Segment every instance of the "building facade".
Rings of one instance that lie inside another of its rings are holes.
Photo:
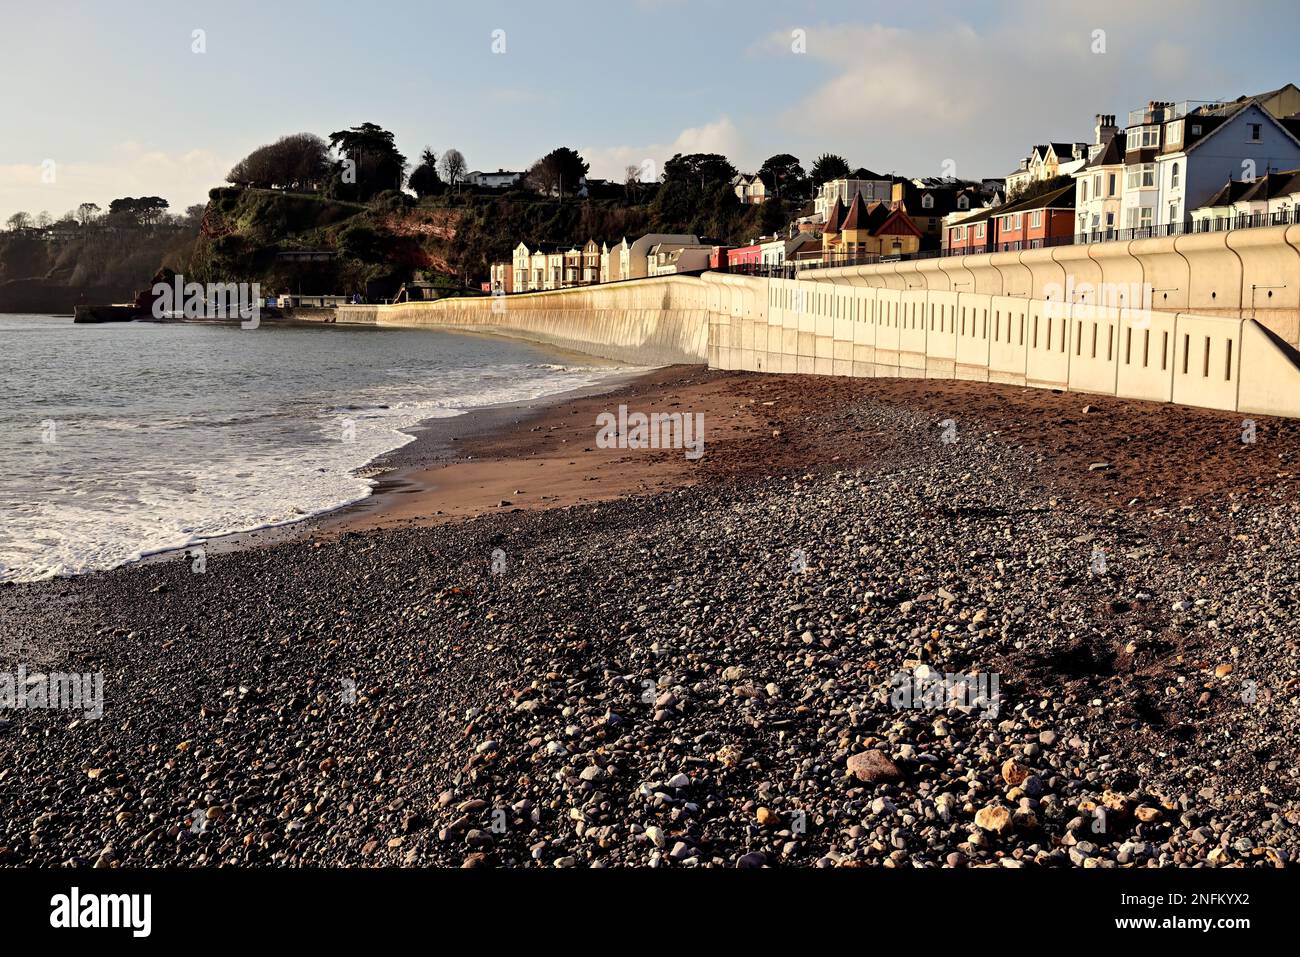
[[[838,201],[847,208],[855,195],[861,195],[867,203],[876,202],[887,202],[892,199],[893,177],[882,176],[864,168],[859,168],[848,177],[829,181],[823,184],[814,200],[814,218],[825,223],[832,207]]]

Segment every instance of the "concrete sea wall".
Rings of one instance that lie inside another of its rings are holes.
[[[822,270],[803,274],[816,281],[904,290],[919,289],[1038,299],[1064,296],[1071,304],[1094,304],[1103,285],[1123,297],[1129,289],[1149,288],[1150,303],[1117,302],[1121,306],[1145,305],[1157,311],[1258,320],[1291,345],[1300,348],[1300,224],[1140,240],[1077,245]]]
[[[721,369],[868,377],[952,378],[1112,395],[1260,414],[1300,416],[1300,226],[820,270],[791,281],[706,272],[702,277],[667,277],[553,292],[389,306],[340,307],[339,321],[373,321],[383,325],[425,325],[519,337],[639,365],[704,362]],[[1150,301],[1127,304],[1124,295],[1148,288]],[[1098,305],[1103,283],[1111,293]]]
[[[339,321],[373,321],[381,325],[422,326],[485,332],[550,344],[579,352],[643,366],[706,362],[707,354],[707,285],[696,277],[667,277],[552,292],[531,293],[493,298],[448,299],[429,303],[340,307]]]

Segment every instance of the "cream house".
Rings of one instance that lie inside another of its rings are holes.
[[[512,260],[512,273],[514,280],[514,292],[526,292],[533,288],[532,283],[532,253],[526,243],[521,242],[514,248]]]
[[[666,243],[671,244],[700,246],[697,236],[686,234],[648,234],[637,239],[622,253],[624,265],[624,278],[644,278],[650,275],[648,261],[651,250],[655,247]]]
[[[735,194],[742,204],[761,204],[769,199],[770,189],[768,182],[763,173],[758,173],[751,175],[740,175],[735,182]]]
[[[1089,147],[1087,164],[1073,174],[1076,185],[1076,241],[1092,242],[1112,239],[1121,225],[1125,170],[1126,134],[1117,129],[1114,115],[1097,114],[1096,119],[1094,144]]]
[[[1008,201],[1026,187],[1034,183],[1048,180],[1064,175],[1072,175],[1087,162],[1088,144],[1080,142],[1052,142],[1033,146],[1028,156],[1020,162],[1018,168],[1005,176]]]

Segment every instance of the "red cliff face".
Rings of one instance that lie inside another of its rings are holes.
[[[447,242],[455,241],[461,216],[459,212],[451,210],[416,210],[407,212],[393,212],[386,215],[382,221],[383,228],[394,235],[432,238]]]

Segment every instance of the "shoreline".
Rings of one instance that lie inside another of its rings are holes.
[[[546,411],[584,397],[597,397],[613,393],[655,372],[630,371],[617,374],[603,382],[529,399],[472,408],[454,416],[428,418],[406,431],[413,440],[380,455],[353,472],[375,483],[366,497],[328,510],[270,526],[226,533],[195,544],[153,552],[128,565],[172,561],[200,544],[208,554],[221,554],[251,548],[262,548],[324,534],[342,534],[354,522],[363,526],[365,514],[385,512],[404,496],[427,491],[423,476],[460,458],[462,449],[517,428],[524,422],[547,415]],[[552,349],[561,359],[587,358]],[[94,576],[114,569],[84,572]]]

